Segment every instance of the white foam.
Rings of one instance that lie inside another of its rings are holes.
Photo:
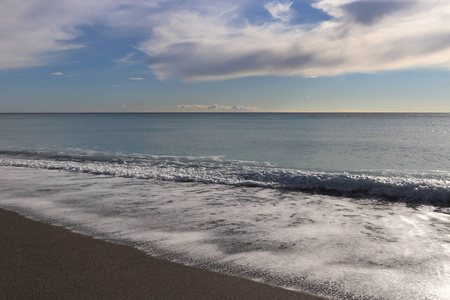
[[[12,166],[62,170],[74,172],[130,178],[164,180],[168,181],[213,183],[238,186],[253,186],[312,192],[321,194],[338,195],[359,198],[364,197],[388,200],[411,202],[417,204],[421,203],[448,206],[450,194],[450,182],[445,175],[425,174],[414,175],[403,173],[378,175],[319,172],[312,172],[306,171],[237,165],[231,162],[221,163],[203,161],[199,158],[189,161],[182,161],[181,157],[174,159],[151,160],[133,161],[134,157],[128,157],[129,163],[123,158],[117,163],[117,158],[105,156],[100,160],[86,160],[78,161],[30,159],[6,158],[0,158],[0,166]]]
[[[182,261],[184,256],[197,261],[213,261],[217,264],[244,266],[250,270],[263,270],[271,275],[261,275],[259,279],[289,285],[296,278],[302,278],[296,288],[313,285],[320,286],[332,282],[343,292],[361,296],[395,299],[449,299],[450,265],[449,233],[450,215],[434,212],[432,206],[423,206],[418,211],[399,204],[388,204],[366,199],[355,200],[258,188],[236,187],[221,185],[130,179],[57,171],[10,167],[0,167],[0,206],[17,210],[28,215],[48,220],[75,230],[103,238],[125,242],[152,253],[158,248],[165,253],[174,253]],[[323,293],[335,293],[322,287]],[[276,282],[276,276],[285,279]]]

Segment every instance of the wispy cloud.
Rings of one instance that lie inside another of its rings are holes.
[[[291,9],[293,2],[281,1],[273,1],[275,2],[270,2],[263,6],[270,13],[273,18],[278,19],[282,21],[288,21],[292,18],[294,14],[292,10]]]
[[[125,0],[121,1],[113,0],[60,0],[56,1],[48,0],[1,0],[0,5],[0,70],[39,66],[51,63],[55,57],[61,57],[60,53],[65,51],[78,49],[86,46],[72,41],[84,33],[80,30],[80,26],[89,26],[95,23],[126,30],[141,28],[144,17],[137,18],[141,15],[150,13],[158,4],[161,0]]]
[[[55,76],[59,76],[72,77],[80,76],[80,74],[74,72],[70,72],[66,73],[61,72],[57,71],[59,72],[54,72],[49,75]]]
[[[280,14],[292,8],[288,2],[265,5],[274,18],[278,18],[281,22],[267,22],[261,25],[248,24],[243,26],[236,22],[237,14],[205,14],[189,11],[176,11],[167,14],[167,22],[160,22],[154,29],[154,35],[152,39],[140,45],[140,49],[150,56],[149,65],[161,80],[172,76],[189,81],[214,80],[250,76],[271,75],[331,76],[345,73],[360,72],[370,73],[379,71],[431,67],[450,68],[450,2],[435,0],[394,0],[390,1],[348,0],[317,0],[313,6],[329,15],[331,19],[316,24],[312,29],[303,25],[286,23]]]
[[[183,105],[179,105],[176,107],[183,109],[189,109],[208,110],[212,110],[239,111],[257,110],[257,108],[253,107],[230,106],[216,105],[218,104],[210,105],[195,104],[193,105],[189,104],[185,104]]]
[[[144,80],[144,78],[136,77],[132,77],[134,78],[128,78],[131,80],[136,80],[134,81],[138,80],[136,81],[140,80]]]
[[[44,0],[2,0],[0,4],[0,69],[35,66],[50,63],[54,53],[76,49],[85,46],[71,41],[82,34],[80,25],[101,24],[118,32],[140,33],[141,39],[136,48],[148,56],[148,65],[160,80],[173,77],[186,81],[216,80],[249,76],[273,75],[330,76],[346,73],[362,72],[366,73],[390,70],[399,70],[415,68],[450,68],[450,1],[437,0],[315,0],[312,6],[330,18],[311,24],[300,24],[302,13],[295,11],[292,1],[271,1],[262,3],[254,0],[221,0],[212,2],[204,0],[185,1],[181,0],[126,0],[122,1],[110,0],[66,0],[54,1]],[[266,10],[271,17],[253,24],[245,13],[248,6]],[[133,54],[129,53],[115,62],[122,66],[133,64]]]
[[[51,60],[51,54],[62,51],[76,49],[83,46],[75,43],[71,44],[66,42],[71,40],[78,36],[76,26],[86,23],[86,16],[93,15],[88,11],[95,11],[103,6],[94,3],[98,1],[72,1],[64,0],[51,2],[40,0],[35,1],[21,0],[2,0],[0,3],[0,36],[2,41],[0,44],[0,69],[5,69],[25,67],[44,65]]]
[[[135,60],[132,58],[136,56],[136,52],[131,52],[129,53],[123,57],[118,59],[115,59],[114,61],[118,67],[125,67],[137,64],[139,62]]]

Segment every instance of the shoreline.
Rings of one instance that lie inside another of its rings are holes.
[[[153,257],[129,246],[116,244],[75,233],[61,227],[51,225],[32,220],[11,211],[0,209],[0,287],[0,298],[5,299],[292,299],[317,300],[325,298],[297,291],[289,290],[233,276],[222,274]]]

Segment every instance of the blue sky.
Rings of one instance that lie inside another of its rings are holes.
[[[1,0],[0,8],[0,112],[112,112],[205,111],[212,112],[235,111],[314,111],[337,112],[349,111],[402,112],[450,112],[450,2],[446,0],[305,0],[290,1],[222,0],[217,1],[189,0]]]

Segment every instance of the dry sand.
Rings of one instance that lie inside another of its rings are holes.
[[[62,228],[27,219],[13,212],[0,209],[0,299],[324,299],[315,296],[282,289],[240,278],[216,273],[155,258],[131,247],[115,244],[74,233]]]

